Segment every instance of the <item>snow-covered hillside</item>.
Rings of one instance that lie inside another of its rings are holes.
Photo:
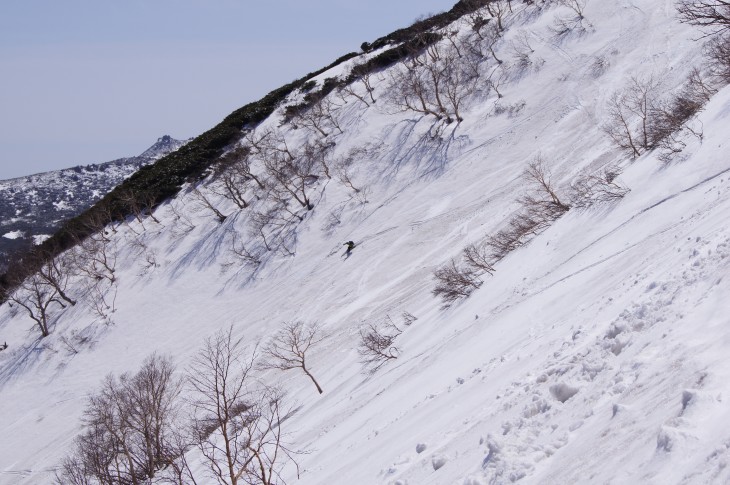
[[[138,156],[124,158],[104,163],[81,166],[0,181],[0,267],[1,271],[7,267],[8,256],[14,252],[27,249],[31,244],[37,244],[55,232],[63,222],[81,213],[97,201],[122,181],[141,168],[180,148],[187,141],[178,141],[166,135],[157,140],[153,145]]]
[[[308,367],[325,391],[320,395],[302,372],[259,371],[257,377],[284,390],[292,415],[282,424],[290,449],[304,451],[282,471],[288,484],[531,484],[604,483],[619,484],[730,483],[730,432],[724,425],[730,411],[729,319],[730,211],[730,87],[717,92],[697,117],[703,136],[681,135],[685,149],[662,162],[658,149],[633,159],[604,133],[610,97],[636,79],[656,78],[661,96],[677,91],[702,59],[698,30],[677,21],[673,0],[588,1],[579,23],[561,36],[555,17],[574,18],[567,6],[514,3],[503,19],[505,30],[481,65],[479,79],[459,109],[464,122],[446,124],[432,116],[397,109],[387,91],[394,67],[372,77],[374,103],[366,104],[354,97],[330,95],[340,130],[329,124],[327,160],[345,172],[305,180],[312,211],[291,202],[285,236],[277,240],[270,220],[261,239],[255,219],[274,202],[251,187],[244,210],[220,195],[221,178],[212,176],[159,207],[152,217],[129,221],[106,233],[108,253],[116,255],[115,282],[91,291],[88,280],[77,274],[68,288],[79,304],[52,308],[49,337],[40,338],[33,323],[17,304],[0,308],[0,341],[9,344],[0,354],[0,484],[51,483],[54,469],[71,449],[88,396],[96,392],[105,375],[136,371],[151,352],[172,355],[182,376],[207,338],[228,327],[249,346],[264,343],[287,321],[319,322],[325,338],[308,352]],[[447,308],[433,294],[435,270],[505,226],[525,189],[524,170],[538,156],[546,162],[556,192],[564,195],[579,174],[619,166],[621,184],[631,191],[620,200],[567,211],[544,231],[494,264],[495,269],[471,295]],[[364,367],[357,349],[362,327],[385,323],[389,316],[398,327],[397,356],[374,371]],[[306,121],[282,124],[283,107],[246,139],[283,137],[292,152],[321,137]],[[187,456],[201,484],[212,483],[199,452],[192,450]],[[348,73],[355,59],[321,75],[317,81]],[[449,27],[470,36],[468,20]],[[343,257],[344,241],[357,242],[351,256]],[[253,157],[252,172],[263,174],[262,162]],[[407,326],[400,317],[405,311],[418,318]],[[221,223],[209,206],[226,216]]]

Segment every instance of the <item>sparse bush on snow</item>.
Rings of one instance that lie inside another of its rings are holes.
[[[360,339],[358,348],[358,352],[364,365],[371,367],[374,372],[386,363],[391,360],[397,359],[400,353],[399,348],[394,345],[396,339],[402,332],[392,321],[388,316],[385,321],[379,324],[368,324],[360,329]]]

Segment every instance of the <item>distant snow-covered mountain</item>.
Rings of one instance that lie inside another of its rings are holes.
[[[38,244],[58,229],[63,221],[77,215],[92,205],[121,182],[139,169],[178,149],[187,143],[164,135],[140,155],[118,159],[109,162],[69,168],[0,181],[0,271],[6,267],[10,255],[33,244]]]

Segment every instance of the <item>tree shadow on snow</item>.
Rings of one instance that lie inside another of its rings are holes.
[[[435,120],[422,135],[416,135],[416,130],[422,117],[418,119],[404,120],[386,130],[394,134],[395,139],[390,150],[380,155],[385,165],[379,175],[384,181],[389,181],[396,177],[400,170],[406,167],[412,168],[420,178],[427,177],[437,177],[443,174],[449,161],[450,152],[455,149],[459,151],[465,146],[469,139],[466,135],[457,136],[458,123],[445,124],[442,120]],[[452,156],[458,156],[457,152]],[[415,137],[415,141],[410,141]]]

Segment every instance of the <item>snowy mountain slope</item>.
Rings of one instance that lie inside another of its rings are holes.
[[[126,178],[143,166],[149,164],[178,149],[186,143],[165,135],[157,140],[153,145],[138,156],[124,158],[104,163],[81,166],[0,181],[0,233],[0,266],[0,270],[6,269],[8,256],[16,251],[26,249],[33,243],[37,244],[55,232],[60,226],[62,222],[75,216],[84,211]]]
[[[593,2],[584,10],[589,32],[557,42],[548,29],[561,9],[555,6],[538,15],[516,14],[497,53],[509,59],[509,41],[524,29],[535,52],[529,72],[514,71],[497,95],[476,92],[464,113],[464,122],[439,128],[429,118],[395,111],[384,102],[386,81],[376,84],[378,103],[366,109],[353,100],[341,110],[343,134],[334,136],[336,155],[367,146],[353,166],[354,186],[368,187],[366,204],[338,182],[321,177],[312,196],[314,207],[297,227],[295,257],[272,253],[255,270],[230,256],[231,234],[254,246],[258,239],[250,235],[251,213],[208,193],[228,217],[220,224],[196,202],[191,189],[154,212],[159,221],[129,222],[112,235],[117,250],[117,286],[109,291],[117,309],[104,321],[91,311],[88,300],[56,314],[50,337],[38,339],[26,316],[4,304],[0,322],[0,338],[10,346],[0,353],[0,412],[5,418],[4,438],[0,441],[0,483],[44,483],[72,443],[86,399],[106,374],[134,371],[152,351],[172,354],[183,369],[208,336],[229,325],[251,345],[273,333],[284,320],[320,321],[328,337],[311,355],[310,367],[325,390],[320,397],[303,374],[266,372],[260,377],[283,388],[296,411],[285,427],[294,448],[309,451],[299,457],[300,480],[288,466],[287,483],[418,484],[557,483],[727,483],[730,437],[722,425],[727,414],[728,292],[730,176],[727,154],[730,90],[717,93],[699,116],[704,140],[686,138],[687,148],[668,165],[651,153],[634,161],[617,151],[599,128],[606,116],[606,100],[632,76],[659,76],[667,93],[679,86],[701,55],[696,31],[675,21],[672,1]],[[524,187],[520,173],[538,153],[546,160],[561,191],[582,170],[618,163],[624,170],[620,180],[632,190],[621,202],[568,212],[543,233],[496,264],[496,270],[470,298],[447,309],[431,295],[433,271],[472,243],[503,227]],[[405,310],[419,318],[396,339],[401,356],[372,374],[364,373],[356,350],[360,325],[398,317]],[[287,142],[293,147],[312,136],[284,126]],[[358,241],[352,257],[342,260],[343,241]],[[609,65],[597,78],[594,67],[599,57]],[[280,126],[277,114],[256,131]],[[319,78],[347,73],[345,64]],[[495,104],[517,108],[497,115]],[[204,471],[194,452],[190,453],[197,471]]]

